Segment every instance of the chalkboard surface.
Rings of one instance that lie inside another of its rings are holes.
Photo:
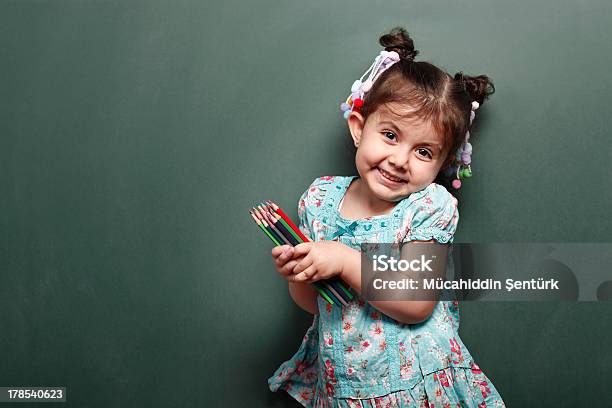
[[[533,1],[269,1],[1,1],[0,7],[0,386],[67,386],[67,404],[72,407],[228,407],[298,407],[285,393],[270,393],[266,378],[296,350],[312,317],[294,305],[270,261],[270,245],[249,217],[248,208],[259,200],[274,199],[295,218],[298,197],[316,176],[356,174],[349,137],[338,108],[353,81],[361,75],[381,48],[376,39],[395,25],[404,26],[414,38],[419,57],[453,73],[491,76],[497,91],[479,112],[472,138],[474,177],[462,187],[457,242],[609,242],[612,238],[612,146],[609,133],[612,83],[612,2],[600,0],[581,2]],[[462,339],[510,407],[606,406],[612,364],[609,302],[503,303],[465,302],[462,306]]]

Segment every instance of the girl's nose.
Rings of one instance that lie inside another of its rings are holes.
[[[388,156],[388,160],[391,165],[399,169],[407,170],[409,162],[410,156],[409,152],[402,149],[398,149]]]

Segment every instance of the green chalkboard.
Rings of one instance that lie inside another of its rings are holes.
[[[473,135],[474,177],[462,188],[457,242],[606,242],[612,240],[612,203],[610,122],[612,3],[600,0],[582,2],[465,0],[461,1],[227,1],[0,0],[0,386],[67,386],[67,403],[51,406],[98,407],[291,407],[299,405],[284,393],[270,393],[266,379],[295,352],[312,317],[292,303],[285,284],[271,267],[270,246],[247,213],[251,204],[273,198],[295,218],[298,196],[318,176],[356,174],[349,137],[337,106],[380,49],[376,39],[395,25],[404,26],[414,39],[421,60],[427,60],[452,73],[487,74],[494,80],[496,92],[480,111]],[[510,407],[606,406],[608,380],[612,364],[609,302],[520,303],[466,302],[462,306],[462,339]]]

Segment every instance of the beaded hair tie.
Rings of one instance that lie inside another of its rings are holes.
[[[348,119],[348,117],[352,111],[358,111],[363,105],[364,94],[369,91],[376,80],[380,75],[394,64],[400,60],[398,52],[382,50],[372,64],[359,79],[355,81],[351,87],[351,93],[346,100],[340,106],[344,119]],[[369,73],[368,78],[363,82],[363,78]]]
[[[468,129],[465,136],[464,141],[458,149],[456,153],[455,161],[458,165],[449,167],[446,171],[446,175],[450,177],[453,176],[457,177],[450,183],[454,189],[459,189],[461,186],[461,179],[472,177],[472,172],[470,164],[471,163],[472,145],[469,143],[470,133]],[[470,126],[475,118],[475,111],[479,108],[479,104],[477,101],[473,101],[471,105],[470,120]]]

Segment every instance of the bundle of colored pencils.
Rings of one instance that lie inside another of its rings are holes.
[[[309,238],[305,236],[277,204],[269,200],[264,203],[260,203],[255,207],[250,210],[251,216],[267,236],[277,245],[289,245],[294,246],[304,242],[310,242]],[[347,305],[349,301],[353,299],[353,295],[339,277],[335,277],[330,279],[314,282],[313,284],[321,296],[330,304]]]

